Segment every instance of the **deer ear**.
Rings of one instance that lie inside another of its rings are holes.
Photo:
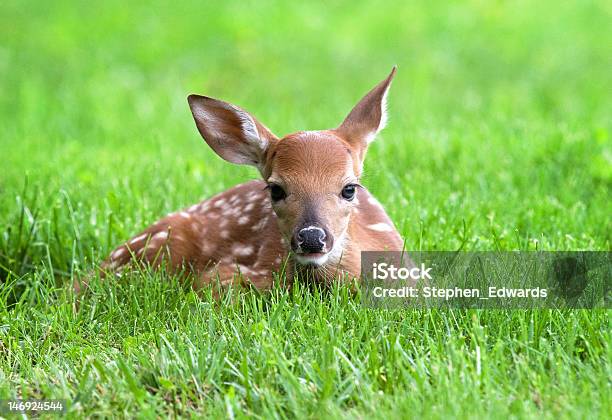
[[[220,100],[198,95],[188,95],[188,102],[198,130],[209,146],[222,158],[232,163],[256,166],[261,172],[265,164],[266,151],[272,142],[278,139],[267,128],[248,113],[236,106]]]
[[[360,153],[362,158],[368,145],[385,126],[387,121],[386,100],[388,91],[396,72],[396,66],[394,66],[389,76],[378,84],[362,98],[352,110],[339,127],[335,131]]]

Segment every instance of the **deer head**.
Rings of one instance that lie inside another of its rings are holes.
[[[256,166],[267,184],[273,209],[277,216],[280,231],[293,252],[298,263],[318,266],[339,258],[345,246],[351,215],[359,198],[359,181],[368,145],[384,127],[386,122],[386,97],[392,80],[396,72],[395,66],[388,77],[379,83],[358,102],[339,127],[334,129],[315,131],[301,131],[279,138],[247,112],[234,105],[212,98],[190,94],[188,101],[199,132],[211,148],[222,158],[232,163]]]

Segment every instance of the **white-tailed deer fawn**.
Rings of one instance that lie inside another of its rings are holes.
[[[381,205],[359,182],[367,148],[386,123],[386,97],[396,70],[394,67],[388,77],[377,85],[356,105],[338,128],[318,131],[302,131],[279,138],[247,112],[231,104],[205,96],[189,95],[188,101],[199,132],[211,148],[222,158],[232,163],[252,165],[258,169],[263,179],[244,183],[181,211],[168,215],[114,250],[101,266],[102,272],[118,272],[136,261],[158,267],[161,262],[174,273],[185,270],[193,275],[195,289],[219,280],[222,285],[232,284],[238,278],[259,288],[269,288],[273,283],[273,273],[283,269],[290,283],[296,273],[305,272],[310,277],[322,282],[329,282],[339,278],[360,277],[360,251],[385,250],[402,251],[403,242]]]

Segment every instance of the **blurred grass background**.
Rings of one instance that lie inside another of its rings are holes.
[[[369,151],[363,183],[380,199],[412,249],[547,249],[610,249],[612,166],[611,132],[612,98],[612,3],[608,1],[322,2],[229,1],[225,2],[161,1],[104,2],[3,0],[0,11],[0,278],[24,294],[12,311],[5,305],[21,298],[5,287],[2,292],[4,348],[13,352],[1,364],[6,393],[19,383],[24,394],[77,396],[83,345],[104,364],[125,356],[122,374],[109,364],[107,374],[129,384],[134,354],[157,369],[164,360],[152,363],[146,349],[166,348],[164,343],[154,344],[159,331],[171,330],[179,348],[202,327],[213,336],[240,345],[240,334],[230,339],[219,326],[197,324],[180,298],[172,302],[186,312],[178,321],[151,300],[147,326],[140,324],[139,303],[128,304],[118,316],[114,296],[91,302],[69,322],[70,302],[48,291],[48,279],[61,283],[75,268],[88,269],[116,245],[161,216],[257,175],[254,170],[231,165],[214,156],[197,133],[185,99],[192,92],[228,100],[248,110],[278,134],[337,126],[359,98],[397,64],[400,68],[389,97],[390,124]],[[293,349],[297,354],[308,354],[330,340],[361,363],[361,338],[339,329],[342,323],[385,325],[387,333],[369,335],[368,353],[393,344],[388,334],[400,341],[423,339],[405,353],[410,367],[413,359],[432,370],[412,372],[419,384],[397,386],[408,394],[423,391],[425,399],[404,406],[440,414],[447,412],[435,404],[440,394],[453,414],[462,408],[450,397],[471,386],[471,401],[485,412],[516,411],[500,395],[488,406],[486,389],[536,401],[534,406],[518,406],[518,414],[545,407],[562,414],[572,406],[585,415],[610,370],[598,357],[609,357],[608,313],[499,315],[483,317],[489,333],[474,314],[410,314],[411,325],[427,324],[425,330],[404,331],[401,315],[364,314],[332,299],[328,325],[305,332],[305,350],[298,339],[285,337],[286,324],[272,325],[274,344],[259,329],[252,347]],[[479,344],[500,349],[490,363],[495,374],[479,392],[480,377],[466,383],[451,371],[431,388],[422,376],[447,369],[446,354],[456,355],[457,367],[471,358],[473,347],[463,345],[463,337],[485,337]],[[348,405],[361,413],[359,391],[370,395],[371,415],[380,401],[392,413],[394,397],[379,396],[377,384],[348,392],[353,402],[334,400],[331,412],[341,414]],[[281,319],[310,326],[320,306],[308,303],[296,312],[289,306]],[[49,318],[66,341],[58,351],[43,326]],[[522,371],[511,370],[524,349],[536,359]],[[232,312],[219,315],[221,325],[238,323],[242,316]],[[227,396],[217,390],[215,408],[227,415]],[[240,366],[241,353],[213,353]],[[129,324],[145,330],[133,344],[120,343],[135,334]],[[56,375],[64,385],[57,393],[47,378]],[[239,394],[237,406],[260,410]],[[121,319],[114,334],[100,336],[99,325],[109,330]],[[567,396],[577,381],[583,381],[580,394]],[[113,406],[101,390],[99,408]],[[549,369],[554,360],[564,360],[563,371]],[[232,369],[218,380],[235,381]],[[299,365],[290,362],[285,369],[296,374]],[[538,331],[548,334],[545,345],[538,341]],[[63,311],[55,312],[48,302],[56,302]],[[331,375],[326,386],[340,386]],[[341,373],[339,381],[358,379]],[[135,303],[143,296],[126,294]],[[270,316],[254,310],[254,318]],[[262,381],[272,374],[263,369]],[[111,378],[102,389],[112,389]]]

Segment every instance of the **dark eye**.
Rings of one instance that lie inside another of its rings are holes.
[[[286,193],[282,187],[276,184],[270,184],[269,187],[272,201],[278,201],[282,200],[286,197]]]
[[[345,186],[342,190],[341,194],[343,198],[349,201],[353,200],[356,190],[355,185],[351,184]]]

